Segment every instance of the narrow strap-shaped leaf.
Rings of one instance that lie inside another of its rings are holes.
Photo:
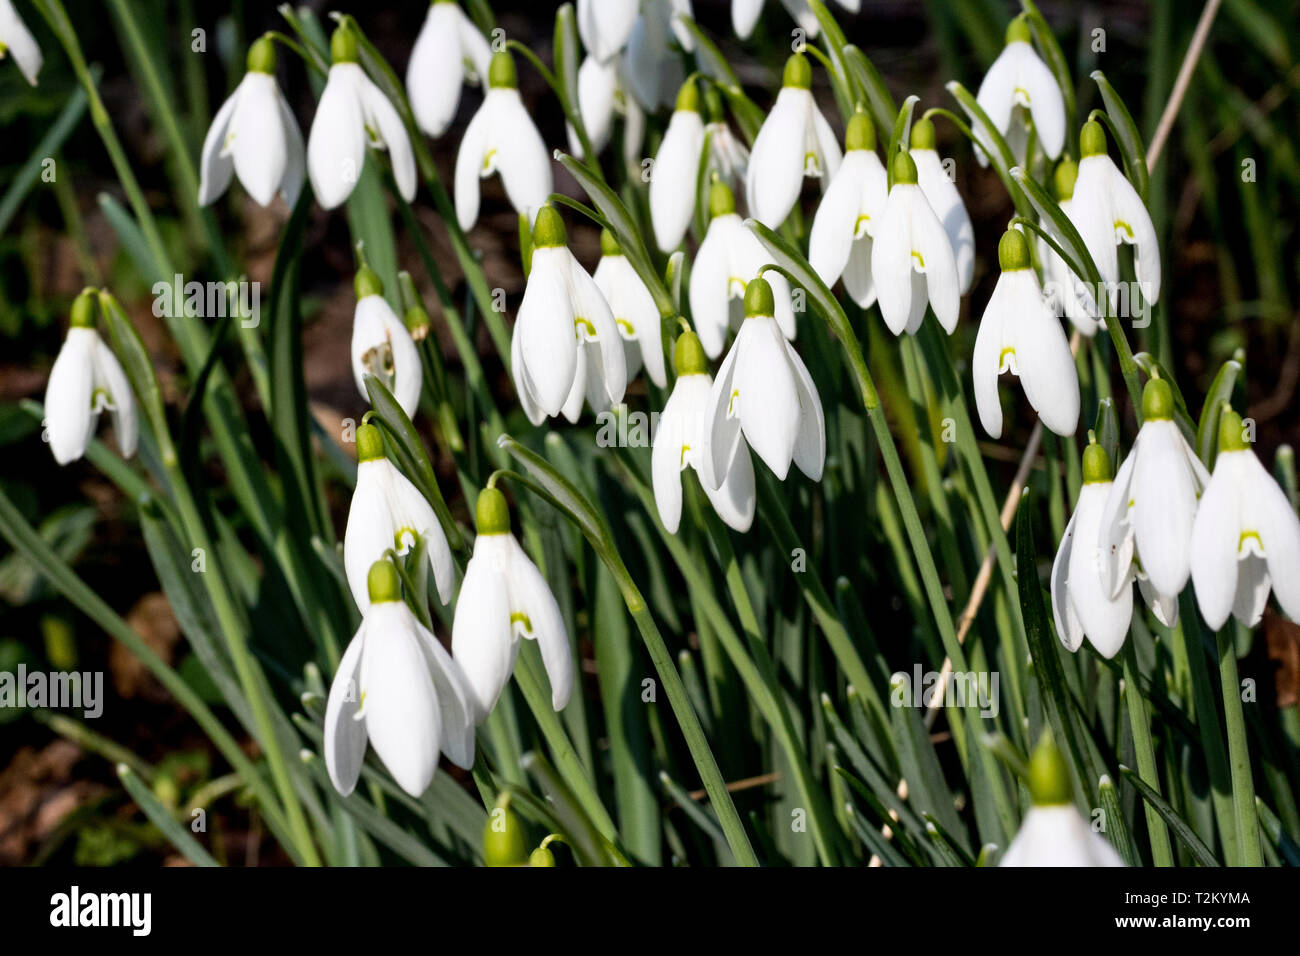
[[[1067,134],[1071,152],[1077,155],[1076,141],[1079,125],[1076,120],[1077,102],[1074,83],[1067,61],[1053,32],[1033,0],[1021,0],[1021,6],[1026,16],[1033,37],[1062,94],[1064,102]]]
[[[200,843],[173,817],[171,813],[158,799],[138,774],[124,763],[117,765],[117,773],[125,788],[145,814],[174,847],[194,865],[202,867],[219,867],[218,863]]]
[[[1224,403],[1231,403],[1243,366],[1238,360],[1230,359],[1221,366],[1206,394],[1196,432],[1196,453],[1207,469],[1212,470],[1217,453],[1217,438],[1219,421]]]
[[[1101,70],[1096,70],[1090,75],[1098,87],[1121,151],[1126,173],[1141,197],[1146,200],[1149,177],[1145,149],[1140,132],[1128,109]]]
[[[877,127],[878,135],[882,137],[891,130],[898,108],[881,75],[869,58],[856,45],[850,44],[843,48],[845,62],[849,72],[865,96],[867,106]]]
[[[1120,771],[1162,818],[1170,829],[1201,866],[1218,867],[1222,864],[1182,817],[1178,815],[1171,805],[1144,782],[1136,772],[1125,766],[1121,766]]]

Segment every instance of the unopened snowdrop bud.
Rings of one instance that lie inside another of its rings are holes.
[[[489,813],[484,827],[483,840],[484,861],[488,867],[504,867],[521,866],[529,862],[528,840],[523,820],[510,808],[508,796],[503,795]]]
[[[1131,567],[1135,569],[1147,599],[1163,623],[1172,627],[1177,615],[1177,598],[1189,578],[1192,530],[1200,496],[1210,477],[1174,421],[1174,395],[1167,382],[1154,377],[1145,386],[1142,403],[1144,421],[1127,458],[1119,469],[1102,513],[1099,543],[1106,557],[1103,582],[1113,597],[1128,584]]]
[[[237,175],[250,196],[262,206],[269,206],[278,192],[291,207],[296,203],[306,174],[305,150],[297,122],[275,80],[276,54],[273,38],[264,35],[253,43],[248,54],[246,75],[215,116],[205,139],[200,160],[199,204],[211,204],[226,191],[233,175]]]
[[[510,53],[502,51],[493,54],[489,70],[489,88],[482,104],[467,128],[457,155],[455,174],[455,203],[460,227],[467,231],[477,222],[480,203],[480,180],[499,172],[508,198],[517,213],[528,215],[531,221],[553,190],[550,155],[532,117],[520,99],[515,63]]]
[[[680,245],[688,227],[695,207],[698,170],[706,133],[700,111],[698,84],[689,78],[679,91],[676,106],[653,164],[649,193],[649,205],[657,243],[662,251],[670,252]]]
[[[998,393],[998,376],[1006,371],[1019,377],[1029,403],[1038,413],[1043,424],[1059,435],[1073,435],[1077,426],[1080,402],[1079,386],[1073,356],[1061,326],[1044,299],[1031,264],[1028,241],[1019,229],[1008,229],[999,243],[999,260],[1002,272],[979,325],[972,361],[977,408],[982,425],[992,438],[1001,437],[1002,411]]]
[[[621,337],[611,309],[600,288],[567,248],[565,227],[557,210],[546,204],[538,211],[532,235],[533,251],[526,287],[512,336],[512,371],[520,403],[533,425],[562,413],[571,421],[578,420],[585,396],[594,411],[600,412],[622,401],[628,375]]]
[[[964,295],[969,291],[973,278],[975,251],[973,227],[961,196],[945,168],[936,148],[936,132],[932,121],[922,116],[912,125],[910,140],[910,155],[917,168],[918,184],[947,234],[956,261],[960,294]]]
[[[0,0],[0,59],[3,59],[6,53],[11,53],[19,70],[30,85],[36,86],[43,59],[40,49],[33,36],[17,13],[11,0]]]
[[[414,154],[404,125],[393,105],[366,74],[359,63],[358,42],[352,27],[344,23],[335,30],[331,40],[332,65],[319,102],[307,144],[307,169],[317,200],[326,209],[336,208],[350,196],[361,174],[367,147],[389,152],[394,178],[400,194],[408,202],[414,199],[417,186]]]
[[[644,362],[649,377],[659,387],[666,386],[666,376],[660,316],[652,296],[636,270],[623,254],[616,238],[606,229],[601,234],[601,259],[592,277],[609,306],[623,343],[628,380],[633,378]]]
[[[639,9],[638,0],[578,0],[577,7],[578,28],[585,49],[600,63],[610,62],[626,45],[637,20]]]
[[[675,534],[679,526],[682,502],[682,474],[688,466],[700,473],[713,382],[704,348],[695,332],[686,331],[679,337],[674,350],[674,360],[677,376],[673,391],[660,416],[652,453],[652,480],[657,508],[665,529]],[[743,533],[751,527],[756,499],[753,466],[748,451],[736,442],[731,460],[726,462],[720,486],[713,488],[702,482],[707,497],[725,523]]]
[[[409,272],[403,271],[398,274],[402,301],[404,306],[403,321],[414,342],[419,342],[426,338],[430,330],[430,318],[417,291],[413,280]]]
[[[511,534],[508,507],[503,494],[492,486],[481,491],[476,508],[478,534],[457,602],[453,626],[452,649],[470,684],[480,723],[488,717],[513,671],[521,637],[536,640],[551,686],[553,707],[557,712],[566,706],[573,687],[573,665],[569,639],[559,607],[543,576]]]
[[[50,372],[45,398],[46,434],[56,461],[62,466],[82,458],[97,427],[100,414],[105,408],[111,412],[119,449],[125,459],[133,456],[137,441],[136,407],[132,390],[119,361],[96,330],[97,290],[87,288],[73,302],[68,333]]]
[[[356,430],[358,457],[357,479],[350,506],[344,538],[344,565],[349,585],[359,608],[364,612],[368,605],[366,580],[371,566],[391,549],[400,556],[409,553],[420,541],[424,543],[439,596],[445,605],[451,599],[454,573],[451,552],[444,532],[430,504],[416,488],[385,456],[382,437],[377,427],[363,423]]]
[[[1046,731],[1030,758],[1028,782],[1032,805],[1022,822],[1022,826],[998,865],[1006,867],[1117,867],[1125,865],[1116,851],[1104,837],[1095,831],[1073,805],[1068,768],[1064,759],[1052,741],[1050,733]]]
[[[874,126],[868,114],[859,110],[849,121],[844,159],[823,196],[814,219],[810,239],[810,264],[829,287],[842,276],[846,290],[860,307],[869,308],[877,299],[871,264],[873,240],[880,223],[888,193],[888,176],[875,150],[876,138]]]
[[[1125,243],[1134,246],[1134,267],[1144,300],[1153,305],[1158,300],[1161,288],[1161,264],[1155,231],[1150,215],[1137,191],[1108,155],[1105,130],[1099,122],[1091,120],[1084,124],[1080,138],[1081,153],[1069,216],[1085,243],[1113,299],[1119,278],[1117,243]]]
[[[1064,144],[1066,119],[1063,95],[1050,70],[1034,50],[1028,20],[1022,15],[1013,19],[1007,30],[1005,47],[986,74],[975,98],[992,123],[1007,140],[1017,158],[1022,160],[1027,142],[1028,119],[1032,123],[1044,152],[1053,160],[1059,155]],[[987,165],[987,156],[978,148],[975,153],[982,165]]]
[[[1105,554],[1099,546],[1101,516],[1113,482],[1111,463],[1105,450],[1090,432],[1090,443],[1083,453],[1082,471],[1083,481],[1073,514],[1066,528],[1053,565],[1051,581],[1051,600],[1058,638],[1072,652],[1078,650],[1085,636],[1104,657],[1113,659],[1127,637],[1132,613],[1132,588],[1124,587],[1113,597],[1103,583],[1103,571],[1106,566]]]
[[[955,329],[960,309],[960,285],[955,258],[947,233],[920,187],[917,166],[907,151],[900,151],[892,160],[893,182],[873,238],[871,254],[872,272],[883,319],[894,334],[915,334],[923,322],[928,301],[940,323],[949,334]]]
[[[387,560],[374,561],[366,575],[367,600],[361,625],[342,656],[327,701],[323,732],[324,752],[329,778],[338,792],[346,797],[356,787],[368,742],[398,784],[412,797],[421,797],[435,774],[440,750],[455,765],[468,770],[474,763],[474,706],[469,686],[458,664],[436,638],[416,618],[401,598],[401,582],[395,566]]]
[[[461,96],[462,82],[477,84],[487,73],[492,53],[487,41],[455,0],[433,0],[411,53],[406,76],[406,86],[412,112],[421,131],[434,138],[442,135],[455,117]]]
[[[361,396],[368,399],[365,379],[368,374],[378,379],[391,391],[409,418],[414,418],[418,407],[422,384],[422,368],[418,351],[406,326],[397,316],[383,295],[383,285],[377,274],[366,265],[357,271],[354,284],[357,299],[351,346],[354,380]]]
[[[833,132],[816,104],[811,91],[811,66],[806,56],[796,53],[787,60],[782,88],[754,143],[747,174],[746,198],[754,218],[774,229],[783,223],[798,199],[805,177],[818,178],[824,190],[838,169],[842,158]]]
[[[1092,295],[1061,256],[1040,237],[1038,241],[1039,258],[1043,265],[1052,306],[1059,313],[1065,314],[1081,334],[1092,338],[1098,328],[1097,309]],[[1053,175],[1053,190],[1058,204],[1067,217],[1073,219],[1074,192],[1078,174],[1078,164],[1067,156],[1057,166]]]
[[[1271,588],[1286,615],[1300,622],[1300,521],[1280,486],[1251,450],[1242,418],[1227,405],[1220,414],[1218,451],[1213,473],[1200,501],[1191,537],[1191,574],[1201,612],[1210,627],[1217,630],[1225,624],[1230,614],[1247,627],[1254,627],[1261,619]]]
[[[821,479],[825,456],[825,427],[818,391],[801,359],[781,333],[773,314],[775,302],[772,287],[762,275],[749,283],[745,295],[745,320],[713,384],[706,413],[700,462],[700,476],[705,488],[720,488],[743,439],[780,479],[784,481],[792,461],[814,482]]]
[[[529,857],[529,866],[537,868],[552,868],[556,866],[554,854],[548,847],[543,845],[533,850]]]

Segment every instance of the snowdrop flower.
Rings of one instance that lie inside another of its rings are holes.
[[[320,99],[307,144],[308,173],[317,199],[326,210],[336,208],[350,196],[361,174],[367,146],[389,151],[395,181],[402,197],[408,202],[414,199],[417,187],[415,160],[406,130],[394,106],[365,73],[359,63],[357,39],[352,29],[344,24],[334,31],[331,42],[332,65]]]
[[[299,127],[275,80],[276,53],[273,39],[264,35],[250,47],[245,77],[216,114],[204,142],[200,166],[201,177],[198,200],[201,206],[209,205],[224,193],[234,173],[253,199],[264,207],[270,205],[278,191],[291,207],[296,204],[305,176],[305,152]]]
[[[814,270],[829,287],[843,276],[845,288],[858,305],[866,310],[877,300],[871,265],[873,238],[879,227],[888,192],[887,173],[875,151],[876,135],[870,116],[859,111],[849,120],[844,159],[823,196],[812,224],[809,261]]]
[[[1024,114],[1028,113],[1044,152],[1053,160],[1059,155],[1064,145],[1066,119],[1063,95],[1050,70],[1034,50],[1029,23],[1021,14],[1011,21],[1006,33],[1006,46],[986,74],[977,93],[977,102],[1010,145],[1015,156],[1022,157],[1027,141],[1026,118]],[[976,157],[986,167],[988,160],[983,150],[976,149]]]
[[[684,72],[678,51],[672,46],[673,39],[681,50],[691,52],[694,46],[691,34],[676,18],[679,14],[694,19],[691,0],[643,0],[641,14],[632,28],[624,58],[624,75],[629,89],[644,110],[651,113],[672,104],[672,97],[683,81]]]
[[[1073,514],[1066,528],[1053,564],[1051,579],[1051,602],[1058,637],[1068,650],[1077,652],[1085,636],[1106,659],[1113,658],[1126,640],[1131,620],[1133,603],[1131,586],[1123,588],[1113,597],[1102,584],[1106,555],[1099,545],[1101,516],[1113,483],[1112,470],[1108,455],[1090,432],[1090,443],[1083,453],[1083,481]]]
[[[1046,281],[1045,290],[1054,309],[1059,314],[1065,314],[1080,334],[1089,337],[1095,336],[1099,324],[1095,302],[1085,283],[1080,280],[1061,256],[1040,236],[1038,243]],[[1056,199],[1063,213],[1072,220],[1075,216],[1073,196],[1078,173],[1078,164],[1066,157],[1054,171],[1053,182]]]
[[[558,604],[540,571],[527,556],[511,532],[508,508],[503,494],[490,485],[479,494],[476,510],[478,535],[457,602],[453,625],[452,650],[467,679],[480,723],[487,718],[512,673],[522,637],[536,640],[551,686],[553,707],[557,712],[567,705],[573,686],[573,663],[568,634]]]
[[[764,0],[732,0],[731,11],[733,28],[737,36],[743,40],[749,39],[753,32],[763,9]]]
[[[1219,421],[1219,449],[1212,475],[1201,498],[1191,537],[1191,574],[1201,612],[1209,626],[1216,630],[1225,624],[1230,614],[1247,627],[1254,627],[1262,617],[1271,586],[1283,611],[1292,619],[1300,622],[1300,521],[1283,491],[1250,448],[1241,416],[1225,406]]]
[[[825,429],[823,412],[817,389],[801,359],[783,336],[774,317],[774,292],[765,277],[750,280],[745,295],[745,320],[713,384],[708,403],[700,455],[700,475],[705,488],[721,488],[743,439],[780,479],[784,481],[792,461],[814,482],[821,479],[825,456]]]
[[[736,212],[734,196],[724,183],[716,181],[710,186],[710,225],[696,256],[690,278],[689,299],[692,315],[705,350],[711,359],[721,355],[728,328],[739,327],[744,315],[743,302],[747,287],[771,258],[755,235],[749,230]],[[764,277],[775,298],[775,318],[786,339],[794,339],[796,330],[790,286],[784,276],[773,272]]]
[[[15,63],[29,84],[33,86],[37,86],[37,78],[43,62],[42,54],[34,38],[15,10],[11,0],[0,0],[0,59],[3,59],[6,52],[12,52]]]
[[[323,737],[326,766],[332,784],[343,797],[352,792],[359,778],[367,744],[371,745],[401,789],[417,799],[427,789],[435,773],[440,751],[454,764],[466,770],[474,763],[474,705],[470,687],[459,665],[402,601],[400,578],[393,564],[383,559],[374,563],[367,575],[367,602],[362,623],[342,656],[327,700]]]
[[[1178,596],[1189,578],[1191,537],[1199,497],[1210,477],[1174,421],[1174,398],[1169,384],[1154,377],[1145,386],[1142,403],[1144,421],[1127,457],[1119,469],[1102,513],[1099,542],[1106,557],[1104,583],[1113,597],[1128,585],[1130,566],[1135,563],[1141,575],[1145,575],[1160,609],[1159,618],[1170,627],[1176,619]]]
[[[432,0],[425,21],[413,47],[406,75],[406,86],[411,108],[418,126],[426,135],[437,138],[447,130],[456,114],[461,95],[462,81],[477,85],[488,71],[492,53],[487,40],[454,0]]]
[[[735,31],[740,39],[748,39],[752,33],[763,7],[764,0],[732,0],[732,18]],[[809,39],[814,39],[818,36],[820,25],[807,0],[782,0],[783,5]],[[860,0],[838,0],[840,6],[853,13],[860,11]]]
[[[705,130],[708,153],[708,171],[710,179],[715,175],[734,189],[742,185],[745,180],[750,159],[750,152],[741,139],[734,134],[727,122],[721,96],[715,86],[710,85],[705,94],[705,101],[707,121]]]
[[[949,239],[957,267],[960,294],[964,295],[969,291],[973,278],[975,251],[973,227],[961,196],[945,168],[935,148],[936,140],[934,124],[929,119],[922,117],[913,124],[910,139],[910,155],[917,168],[919,186],[942,225]]]
[[[585,49],[600,63],[608,63],[625,47],[636,23],[639,11],[639,0],[578,0],[577,7],[578,29]]]
[[[695,81],[688,79],[680,89],[675,108],[654,161],[649,190],[649,202],[651,217],[659,249],[669,253],[680,245],[690,223],[696,200],[696,189],[700,159],[704,146],[705,132],[703,120],[699,111],[699,92]]]
[[[1041,422],[1058,435],[1073,436],[1078,422],[1080,398],[1077,374],[1069,344],[1057,319],[1043,297],[1031,264],[1028,242],[1020,229],[1009,228],[999,243],[1000,276],[978,327],[972,360],[975,394],[979,418],[986,432],[996,440],[1002,433],[1002,411],[998,393],[998,376],[1006,370],[1019,377],[1030,405],[1038,412]]]
[[[602,257],[591,278],[609,306],[623,343],[627,378],[632,379],[644,363],[650,379],[661,388],[666,385],[666,378],[660,314],[648,289],[635,269],[623,254],[616,238],[606,229],[601,236]]]
[[[88,288],[79,294],[72,307],[68,334],[50,372],[45,398],[46,434],[56,461],[63,466],[81,458],[95,432],[101,412],[106,408],[111,412],[118,445],[124,458],[133,457],[137,442],[136,409],[132,390],[118,359],[101,338],[95,326],[96,290]]]
[[[565,228],[558,212],[549,205],[540,207],[534,228],[531,267],[512,337],[512,368],[516,390],[526,415],[534,425],[563,412],[570,421],[577,421],[584,395],[596,412],[622,401],[626,383],[626,365],[619,332],[609,305],[595,282],[567,248]]]
[[[841,164],[841,153],[833,132],[817,106],[811,92],[811,65],[804,54],[794,54],[787,61],[781,90],[754,142],[747,175],[746,199],[754,218],[774,229],[781,225],[798,199],[805,176],[820,179],[824,189]]]
[[[695,333],[687,331],[679,337],[674,350],[674,363],[678,376],[672,392],[660,415],[652,453],[652,478],[657,509],[665,529],[674,535],[679,527],[682,503],[682,473],[689,467],[701,472],[704,437],[713,382],[702,345]],[[702,487],[715,510],[726,524],[742,533],[750,529],[754,515],[756,498],[753,467],[749,452],[736,442],[731,460],[724,465],[720,487],[713,489],[705,482]]]
[[[344,565],[349,585],[359,608],[364,612],[369,604],[366,580],[372,564],[392,549],[400,556],[412,551],[419,539],[426,543],[428,558],[442,604],[448,603],[452,594],[453,570],[451,551],[441,525],[428,502],[416,488],[385,456],[382,435],[374,425],[362,424],[355,429],[358,457],[357,479],[349,510],[344,539]]]
[[[508,51],[493,54],[489,71],[489,89],[482,104],[467,128],[457,156],[455,172],[455,202],[458,220],[463,230],[470,230],[478,219],[480,199],[479,181],[499,172],[507,195],[516,212],[534,217],[553,190],[551,157],[532,118],[519,96],[515,63]]]
[[[414,342],[406,326],[396,315],[384,297],[382,283],[377,274],[364,265],[357,273],[354,284],[357,299],[351,344],[352,366],[355,382],[361,397],[369,399],[364,379],[369,375],[379,379],[392,393],[409,418],[413,418],[417,412],[422,385],[422,365]]]
[[[1106,135],[1100,123],[1090,120],[1083,127],[1080,140],[1081,154],[1070,215],[1112,296],[1119,279],[1117,243],[1123,242],[1134,246],[1134,268],[1144,298],[1149,304],[1158,301],[1161,285],[1161,265],[1155,230],[1148,212],[1136,190],[1107,154]]]
[[[1096,832],[1073,805],[1068,771],[1063,758],[1053,743],[1049,733],[1045,732],[1043,738],[1036,747],[1030,761],[1028,785],[1033,805],[1022,820],[1020,829],[998,865],[1005,867],[1121,867],[1125,865],[1116,851],[1102,835]]]
[[[960,308],[960,287],[954,255],[947,234],[918,183],[918,171],[915,163],[907,152],[901,150],[893,159],[893,182],[875,231],[871,252],[872,274],[883,319],[894,334],[915,334],[922,324],[928,301],[940,323],[950,335],[955,328]]]
[[[578,70],[578,107],[587,136],[595,154],[601,153],[610,140],[614,117],[618,106],[620,95],[617,61],[602,64],[595,57],[587,56]],[[565,123],[571,154],[586,159],[577,132],[571,124]]]

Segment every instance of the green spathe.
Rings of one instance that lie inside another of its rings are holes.
[[[736,204],[733,192],[728,185],[720,180],[716,180],[710,185],[709,202],[710,217],[714,218],[735,213]]]
[[[510,531],[509,509],[504,494],[494,487],[485,487],[479,496],[476,507],[476,525],[480,535],[504,534]]]
[[[97,299],[97,290],[87,287],[75,298],[70,315],[70,328],[95,328],[96,322],[95,303]]]
[[[1032,34],[1026,16],[1022,14],[1015,17],[1008,26],[1005,35],[1005,43],[1009,45],[1016,42],[1030,43]]]
[[[1082,459],[1083,483],[1103,483],[1113,481],[1112,467],[1108,456],[1103,446],[1093,441],[1084,451]]]
[[[621,256],[622,254],[621,248],[617,239],[611,231],[607,229],[602,229],[601,236],[601,253],[602,257]]]
[[[933,122],[927,118],[922,117],[913,124],[910,136],[910,143],[911,149],[932,150],[936,149],[936,132]]]
[[[367,586],[371,604],[396,602],[401,600],[401,584],[399,575],[395,566],[386,558],[373,563],[367,575]]]
[[[687,79],[680,88],[676,99],[675,110],[699,113],[699,89],[694,79]]]
[[[758,276],[749,282],[746,288],[744,300],[745,317],[773,317],[775,309],[773,292],[769,283],[762,276]]]
[[[247,71],[251,73],[275,74],[277,58],[273,38],[267,33],[258,39],[250,46],[246,61]]]
[[[1058,202],[1072,199],[1078,175],[1078,164],[1067,156],[1057,166],[1053,176],[1053,183],[1055,195]]]
[[[358,41],[352,28],[344,23],[334,30],[331,40],[331,55],[333,64],[352,63],[358,62],[359,56]]]
[[[354,282],[355,297],[360,300],[373,295],[383,295],[384,289],[382,281],[377,273],[368,266],[364,265],[357,271]]]
[[[1000,267],[1003,272],[1024,270],[1030,268],[1031,264],[1029,245],[1024,235],[1019,229],[1011,228],[1006,231],[1000,241],[998,251]]]
[[[876,137],[874,125],[870,117],[864,111],[858,111],[850,118],[846,133],[846,151],[860,150],[865,151],[874,151],[876,144]]]

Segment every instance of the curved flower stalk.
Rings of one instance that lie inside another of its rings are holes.
[[[775,230],[783,223],[798,199],[805,177],[820,179],[823,191],[838,169],[842,159],[839,146],[832,130],[816,104],[811,91],[811,66],[806,56],[796,53],[787,60],[781,89],[754,142],[747,173],[746,200],[753,217]]]
[[[416,488],[385,456],[382,438],[376,426],[361,424],[356,431],[358,458],[357,479],[350,506],[344,538],[343,558],[348,583],[358,607],[364,612],[368,606],[367,576],[373,563],[381,559],[390,548],[400,556],[409,553],[422,540],[427,546],[427,553],[440,599],[445,606],[451,598],[454,574],[450,546],[432,508]]]
[[[458,109],[463,83],[477,85],[488,73],[492,52],[487,41],[455,0],[432,0],[423,25],[412,50],[406,76],[406,86],[412,112],[421,131],[432,138],[440,137],[450,125]]]
[[[1300,521],[1282,489],[1250,448],[1242,418],[1226,406],[1219,419],[1219,448],[1212,475],[1201,498],[1191,536],[1191,575],[1201,612],[1210,628],[1219,630],[1231,615],[1248,628],[1260,622],[1271,588],[1284,612],[1293,620],[1300,621]]]
[[[538,568],[527,556],[511,532],[508,508],[503,493],[490,485],[480,493],[476,508],[477,537],[456,605],[451,648],[466,677],[480,724],[491,712],[512,673],[522,637],[537,641],[551,686],[553,707],[557,712],[566,706],[573,687],[573,662],[568,634],[558,604]]]
[[[883,319],[895,335],[916,333],[923,322],[928,301],[940,323],[950,335],[955,329],[960,309],[960,286],[954,254],[946,232],[919,185],[916,164],[907,152],[901,150],[892,160],[894,184],[890,190],[875,233],[871,252],[872,274]]]
[[[715,181],[710,188],[710,225],[698,252],[691,272],[688,295],[693,319],[705,351],[713,359],[721,354],[729,328],[738,328],[744,316],[743,302],[747,288],[770,258],[760,242],[735,211],[735,197],[724,183]],[[791,291],[788,281],[778,273],[770,273],[763,279],[771,288],[775,301],[775,318],[784,336],[792,341],[795,337],[796,327]]]
[[[1141,584],[1144,577],[1151,591],[1146,595],[1162,622],[1171,627],[1177,618],[1177,598],[1190,576],[1191,536],[1199,498],[1210,477],[1173,420],[1174,400],[1169,384],[1155,377],[1146,384],[1142,401],[1144,422],[1128,456],[1119,469],[1102,513],[1099,542],[1107,560],[1104,583],[1113,597],[1128,584],[1131,565],[1135,568]]]
[[[1125,865],[1117,852],[1103,836],[1095,831],[1073,805],[1068,771],[1064,760],[1052,741],[1047,731],[1031,756],[1028,784],[1032,805],[1022,822],[1020,829],[998,865],[1005,867],[1120,867]]]
[[[12,53],[13,59],[19,70],[30,85],[36,86],[43,59],[40,49],[33,36],[17,13],[11,0],[0,0],[0,60],[7,53]]]
[[[584,47],[598,63],[609,63],[626,46],[637,20],[639,9],[638,0],[577,0],[577,14],[578,28]]]
[[[72,307],[68,333],[50,372],[45,399],[45,421],[47,437],[56,462],[66,465],[83,457],[104,409],[111,411],[118,445],[124,459],[134,456],[138,435],[135,399],[120,362],[99,335],[95,323],[96,290],[87,288],[78,295]]]
[[[246,75],[214,117],[203,145],[200,166],[199,204],[206,207],[226,191],[234,174],[250,195],[260,206],[269,206],[278,192],[290,207],[296,204],[306,173],[305,149],[297,122],[275,80],[276,54],[272,37],[262,36],[249,49]]]
[[[592,276],[593,281],[609,306],[619,333],[623,340],[627,380],[633,378],[644,364],[651,381],[661,388],[667,386],[661,320],[652,296],[644,282],[624,255],[615,237],[607,230],[602,230],[601,241],[602,256]]]
[[[587,56],[578,70],[578,107],[584,127],[593,150],[597,154],[601,153],[609,142],[612,132],[614,118],[622,96],[617,61],[602,63],[592,56]],[[577,132],[572,125],[566,122],[566,132],[571,154],[585,160],[591,158],[585,156]]]
[[[388,151],[398,191],[408,203],[414,199],[417,186],[415,159],[407,132],[394,106],[365,73],[358,60],[358,41],[351,27],[345,23],[334,31],[331,41],[332,66],[314,118],[307,145],[307,166],[314,193],[323,208],[334,209],[347,200],[360,177],[367,147]]]
[[[1018,228],[1008,229],[999,243],[1000,276],[979,325],[972,360],[976,404],[981,423],[990,437],[999,438],[1002,430],[1002,410],[998,393],[998,376],[1007,371],[1020,378],[1026,397],[1045,425],[1058,435],[1073,436],[1078,424],[1080,397],[1077,373],[1069,344],[1060,324],[1043,297],[1031,263],[1028,241]]]
[[[842,276],[845,288],[856,303],[864,309],[869,308],[877,297],[871,266],[873,238],[880,224],[889,189],[887,174],[875,150],[876,136],[872,119],[860,110],[849,120],[844,158],[823,196],[812,224],[809,263],[829,288]]]
[[[662,251],[670,252],[680,245],[690,224],[696,201],[696,188],[700,158],[704,147],[705,131],[700,109],[698,85],[689,78],[682,86],[678,94],[675,108],[654,161],[649,189],[649,208],[657,243]]]
[[[1080,139],[1081,157],[1073,193],[1070,215],[1112,296],[1119,280],[1117,243],[1134,245],[1134,269],[1144,297],[1149,304],[1158,301],[1161,287],[1161,264],[1155,230],[1149,214],[1136,190],[1107,154],[1106,135],[1100,123],[1091,120],[1083,125]]]
[[[595,282],[567,248],[565,228],[558,212],[548,204],[539,209],[533,231],[532,265],[512,337],[512,372],[522,407],[531,422],[536,425],[563,412],[570,421],[577,421],[585,394],[594,411],[602,411],[622,401],[628,375],[620,335],[609,305]]]
[[[961,196],[947,172],[937,151],[935,129],[931,120],[923,117],[913,124],[910,139],[910,155],[917,168],[919,186],[947,234],[956,262],[960,294],[964,295],[969,291],[973,278],[975,255],[975,244],[973,227]]]
[[[659,516],[666,530],[674,535],[679,528],[682,503],[682,473],[689,467],[701,472],[704,437],[713,382],[703,348],[695,333],[686,331],[679,338],[673,351],[677,377],[673,391],[663,409],[655,435],[651,463],[654,495]],[[731,460],[725,465],[719,487],[702,486],[714,509],[726,524],[742,534],[752,526],[756,503],[755,477],[750,455],[737,442]]]
[[[358,270],[354,283],[357,300],[351,344],[352,369],[355,383],[361,396],[368,399],[365,378],[369,374],[384,382],[409,418],[414,418],[418,408],[422,385],[422,368],[418,350],[406,326],[397,316],[383,295],[383,285],[377,274],[366,265]]]
[[[401,789],[417,799],[426,791],[436,771],[440,751],[454,764],[466,770],[473,766],[475,713],[471,688],[459,665],[402,601],[400,577],[391,561],[375,561],[366,575],[367,599],[362,622],[342,657],[327,700],[323,735],[325,761],[330,780],[338,792],[346,797],[356,787],[368,742]]]
[[[1083,481],[1073,514],[1067,525],[1053,564],[1051,579],[1051,601],[1058,639],[1072,652],[1078,651],[1085,637],[1107,660],[1114,657],[1126,640],[1131,620],[1133,603],[1131,586],[1122,588],[1113,596],[1103,584],[1103,573],[1106,567],[1106,553],[1099,545],[1102,513],[1113,483],[1112,467],[1106,451],[1090,432],[1090,443],[1083,453],[1082,471]]]
[[[1066,122],[1064,97],[1050,70],[1034,50],[1028,21],[1023,14],[1013,19],[1007,29],[1005,47],[986,74],[976,96],[977,102],[1007,141],[1019,163],[1025,162],[1028,121],[1032,121],[1038,140],[1047,156],[1056,160],[1064,146]],[[982,166],[987,166],[988,160],[984,150],[978,148],[974,153]]]
[[[468,232],[477,222],[480,204],[480,180],[499,172],[508,198],[517,213],[534,218],[553,190],[551,158],[532,118],[520,99],[514,59],[507,51],[493,54],[489,71],[488,91],[482,104],[467,128],[458,151],[455,172],[455,204],[460,227]]]
[[[1038,240],[1039,260],[1043,264],[1045,281],[1044,291],[1054,311],[1067,316],[1080,334],[1092,338],[1100,325],[1095,301],[1085,285],[1057,252],[1041,236]],[[1067,157],[1059,163],[1052,177],[1055,197],[1063,213],[1073,221],[1074,193],[1078,172],[1078,165]]]
[[[680,14],[693,19],[692,0],[643,0],[642,9],[629,37],[624,58],[624,76],[627,86],[642,108],[650,114],[661,108],[672,105],[674,93],[681,86],[685,74],[677,47],[688,53],[693,50],[693,37],[675,18]]]
[[[821,479],[825,456],[825,424],[818,391],[801,359],[782,334],[774,316],[775,295],[767,279],[760,275],[749,283],[745,295],[745,320],[712,386],[703,433],[700,475],[705,488],[721,488],[736,455],[743,453],[742,440],[752,448],[780,480],[784,480],[793,461],[813,482]]]

